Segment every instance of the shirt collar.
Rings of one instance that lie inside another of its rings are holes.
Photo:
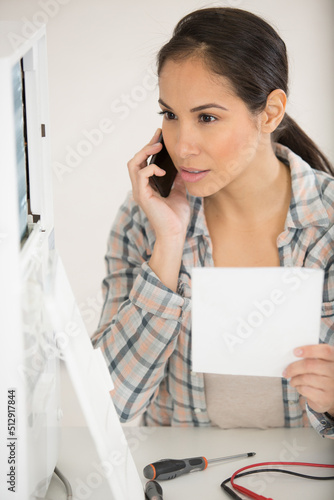
[[[320,226],[327,227],[330,223],[326,208],[323,203],[321,188],[315,171],[300,157],[294,153],[288,148],[280,144],[275,144],[275,154],[280,160],[289,165],[291,172],[291,198],[290,205],[285,224],[285,228],[304,228],[312,226]],[[188,195],[189,201],[192,207],[192,217],[188,229],[188,237],[193,237],[201,235],[209,236],[208,230],[205,218],[204,209],[203,198],[195,197]]]
[[[191,207],[191,211],[192,215],[188,228],[187,233],[187,237],[209,236],[209,233],[206,221],[204,210],[204,203],[203,198],[197,197],[192,196],[188,194],[187,196]]]
[[[279,144],[275,144],[275,152],[277,157],[285,163],[289,165],[291,173],[291,198],[290,205],[285,225],[286,228],[304,228],[314,226],[327,227],[330,223],[327,211],[322,200],[322,195],[321,186],[317,174],[319,171],[313,169],[300,157],[286,147]]]

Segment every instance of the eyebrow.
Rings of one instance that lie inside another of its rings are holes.
[[[209,103],[207,104],[201,105],[191,109],[190,112],[196,112],[204,110],[210,108],[218,108],[227,111],[229,110],[225,107],[215,103]],[[163,100],[159,98],[158,102],[162,105],[168,109],[172,110],[172,108],[165,103],[164,102]]]

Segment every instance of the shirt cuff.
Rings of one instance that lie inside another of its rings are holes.
[[[179,280],[177,294],[164,285],[150,267],[146,261],[141,267],[141,270],[135,281],[129,297],[131,301],[135,306],[161,318],[179,321],[183,321],[184,315],[190,312],[190,292],[187,285]]]
[[[306,403],[306,409],[310,422],[317,432],[324,437],[334,437],[334,418],[330,415],[326,413],[319,413],[312,410]]]

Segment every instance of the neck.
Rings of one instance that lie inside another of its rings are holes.
[[[217,193],[205,199],[205,209],[210,211],[213,215],[226,223],[230,223],[242,227],[250,227],[270,220],[282,214],[286,215],[290,203],[291,193],[291,187],[290,172],[289,168],[277,159],[271,147],[270,150],[262,153],[261,158],[258,157],[256,163],[252,163],[242,174],[227,186]]]

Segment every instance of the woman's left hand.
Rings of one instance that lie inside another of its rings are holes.
[[[290,364],[283,372],[283,376],[288,379],[291,386],[296,388],[301,395],[307,398],[308,405],[315,411],[321,413],[327,412],[334,417],[334,347],[327,344],[318,344],[299,347],[294,350],[294,355],[301,359]]]

